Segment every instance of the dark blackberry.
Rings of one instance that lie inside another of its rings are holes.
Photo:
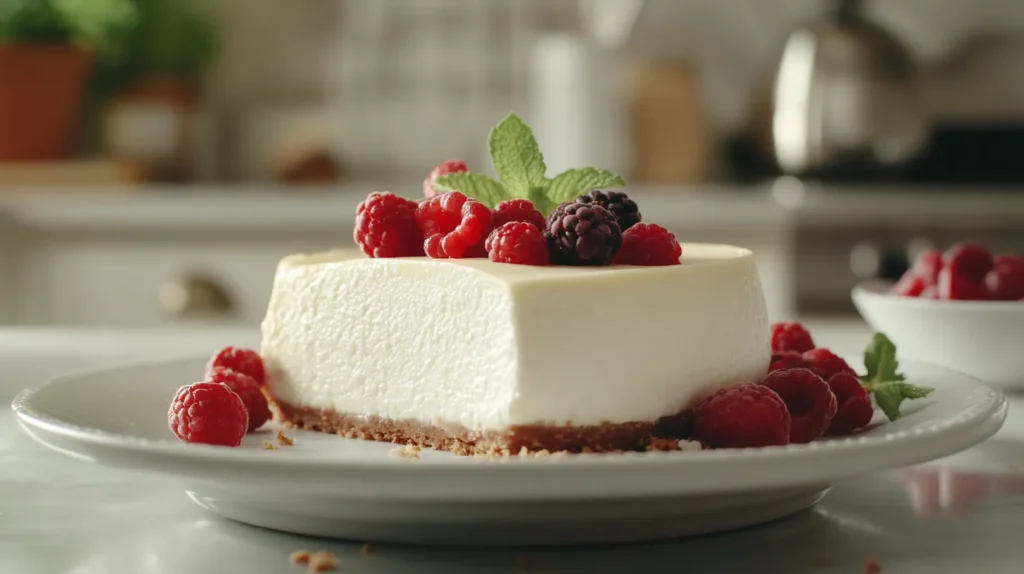
[[[548,219],[548,228],[545,234],[552,263],[564,265],[609,265],[622,245],[622,233],[616,217],[608,210],[597,204],[570,202],[562,204],[552,212]]]
[[[624,232],[635,224],[640,222],[642,218],[635,201],[629,198],[624,192],[607,192],[595,190],[580,196],[574,201],[579,203],[600,205],[611,212],[618,219],[621,231]]]

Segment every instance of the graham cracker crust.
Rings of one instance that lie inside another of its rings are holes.
[[[540,452],[608,452],[645,451],[654,436],[662,435],[667,421],[676,417],[666,417],[658,421],[576,426],[523,425],[510,427],[506,432],[492,432],[484,433],[460,429],[447,429],[417,421],[399,420],[340,413],[334,411],[295,406],[273,399],[276,420],[294,428],[337,434],[349,438],[404,444],[449,451],[459,455],[480,455],[533,453]]]

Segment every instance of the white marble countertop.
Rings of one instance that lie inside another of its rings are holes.
[[[32,442],[17,426],[9,411],[0,412],[0,572],[24,574],[211,574],[304,572],[288,563],[288,554],[299,549],[327,549],[341,557],[341,572],[515,572],[517,559],[526,554],[550,572],[699,572],[864,573],[866,561],[877,560],[884,573],[1017,573],[1024,569],[1024,548],[1016,541],[1024,523],[1024,476],[1010,471],[1024,460],[1024,425],[1013,417],[1017,407],[1011,407],[1011,419],[1001,435],[960,457],[908,471],[882,473],[840,483],[816,508],[773,524],[732,533],[657,544],[580,549],[468,550],[379,546],[373,555],[362,556],[359,544],[311,539],[253,528],[211,516],[187,500],[176,479],[108,469],[62,456]],[[0,401],[8,402],[18,390],[67,371],[121,362],[204,353],[226,344],[254,345],[258,334],[251,331],[197,329],[153,332],[22,329],[0,329]],[[855,352],[867,340],[867,329],[855,322],[823,322],[810,325],[821,342],[839,350]]]

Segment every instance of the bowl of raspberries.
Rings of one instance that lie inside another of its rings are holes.
[[[1024,389],[1024,354],[1021,343],[1024,339],[1024,254],[994,254],[982,244],[960,243],[945,251],[927,251],[919,255],[909,270],[895,283],[871,281],[859,284],[853,289],[852,298],[860,314],[874,330],[885,332],[899,347],[906,358],[938,365],[973,375],[994,385],[1007,389]]]

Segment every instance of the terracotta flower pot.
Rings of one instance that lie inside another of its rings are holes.
[[[64,158],[69,151],[85,87],[93,62],[92,54],[72,45],[48,45],[12,44],[0,46],[0,161],[15,161],[52,160]]]

